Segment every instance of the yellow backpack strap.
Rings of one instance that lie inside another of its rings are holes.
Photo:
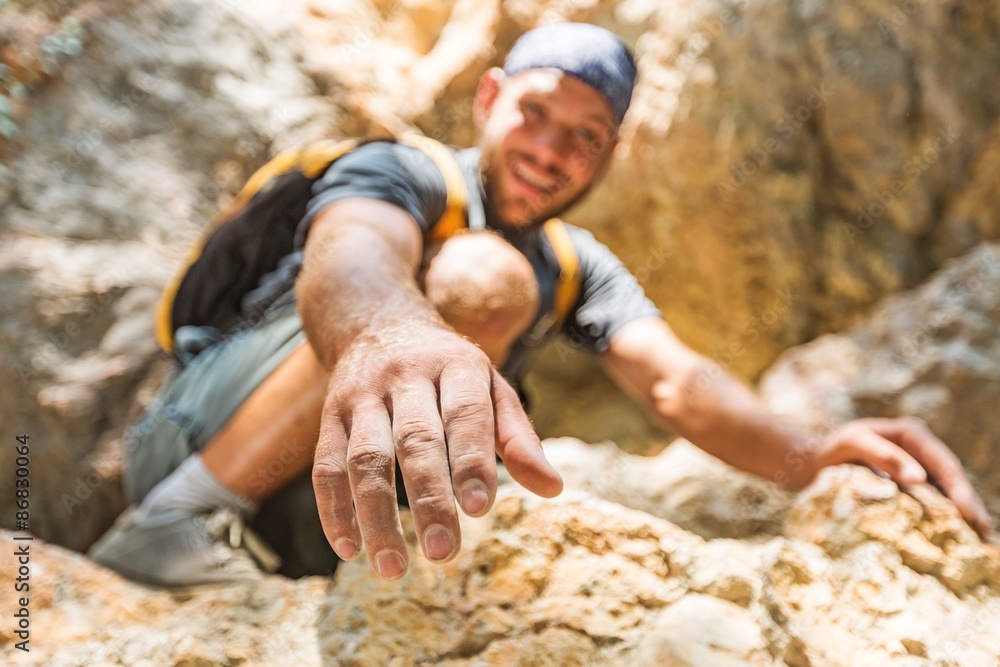
[[[364,141],[360,139],[329,139],[315,142],[304,146],[287,149],[279,153],[254,173],[229,205],[221,213],[215,224],[231,218],[271,181],[277,177],[292,171],[299,171],[308,178],[315,178],[334,161],[358,147]]]
[[[555,332],[559,331],[576,302],[580,290],[579,259],[564,223],[559,218],[553,218],[544,223],[543,229],[555,254],[560,270],[555,289],[554,317],[550,330]]]
[[[209,224],[198,243],[188,252],[181,267],[167,284],[157,306],[155,328],[157,341],[162,349],[168,353],[173,353],[173,338],[172,311],[177,292],[190,267],[198,258],[208,237],[219,225],[232,218],[275,178],[292,171],[299,171],[309,178],[315,178],[334,161],[359,146],[364,141],[360,139],[325,140],[312,143],[305,146],[287,149],[279,153],[254,173],[229,205]]]
[[[432,159],[442,174],[445,182],[447,191],[446,210],[431,232],[431,240],[445,240],[459,231],[468,228],[467,213],[469,203],[466,182],[460,167],[453,154],[445,145],[429,137],[413,132],[406,132],[399,138],[401,142],[423,151]]]

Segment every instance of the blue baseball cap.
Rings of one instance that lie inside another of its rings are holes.
[[[509,51],[502,70],[509,76],[533,68],[556,68],[591,86],[606,98],[615,114],[616,122],[620,124],[630,103],[637,72],[633,56],[622,40],[608,30],[591,24],[575,23],[559,23],[536,28],[522,35]]]

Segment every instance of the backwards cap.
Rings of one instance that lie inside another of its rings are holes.
[[[524,34],[514,45],[505,60],[503,70],[509,76],[534,68],[555,68],[586,83],[603,95],[611,105],[617,122],[621,122],[629,105],[636,76],[636,68],[632,55],[622,41],[612,33],[595,25],[579,23],[560,23],[536,28]]]

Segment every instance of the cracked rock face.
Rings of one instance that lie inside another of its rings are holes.
[[[341,566],[332,580],[271,578],[258,586],[241,586],[179,598],[129,583],[58,547],[33,543],[32,615],[35,638],[29,664],[283,664],[499,666],[503,665],[796,666],[843,665],[993,665],[1000,656],[1000,635],[992,631],[1000,617],[1000,548],[981,544],[948,503],[928,486],[905,494],[865,469],[846,466],[830,469],[784,512],[780,533],[752,540],[704,539],[662,519],[570,489],[559,501],[540,501],[507,483],[491,515],[479,520],[463,518],[463,549],[450,564],[435,565],[414,554],[409,574],[396,584],[377,580],[364,558]],[[13,542],[6,534],[0,554],[0,585],[12,586]],[[403,518],[411,549],[417,548],[408,516]],[[9,649],[11,629],[3,628],[0,645]]]

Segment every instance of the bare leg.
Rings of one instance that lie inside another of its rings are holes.
[[[327,375],[308,342],[304,342],[252,393],[231,419],[200,453],[206,468],[218,481],[230,490],[258,502],[266,498],[311,465],[319,431],[319,420]]]

